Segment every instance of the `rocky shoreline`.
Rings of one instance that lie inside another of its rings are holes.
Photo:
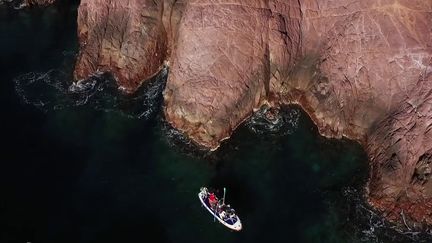
[[[167,64],[171,68],[164,95],[164,113],[168,122],[196,143],[208,149],[215,149],[246,119],[264,105],[275,108],[285,105],[298,104],[309,114],[323,136],[334,138],[347,137],[362,144],[369,158],[371,171],[366,195],[369,203],[391,221],[412,228],[426,228],[432,225],[432,31],[432,2],[425,0],[364,1],[348,0],[341,1],[287,0],[222,1],[202,0],[175,1],[171,0],[153,1],[147,0],[81,0],[78,16],[78,34],[81,47],[75,70],[76,80],[86,79],[94,73],[111,72],[123,92],[132,93]]]

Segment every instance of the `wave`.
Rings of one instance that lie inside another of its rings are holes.
[[[119,92],[117,84],[110,74],[104,73],[95,75],[86,80],[76,82],[72,82],[71,74],[57,69],[54,69],[44,73],[31,72],[20,76],[14,80],[16,93],[20,98],[23,103],[33,106],[44,112],[47,112],[83,106],[90,106],[97,110],[108,112],[116,112],[131,118],[143,119],[147,119],[156,114],[160,109],[162,101],[162,93],[164,89],[168,72],[167,68],[164,68],[157,76],[147,82],[134,95],[126,95]]]

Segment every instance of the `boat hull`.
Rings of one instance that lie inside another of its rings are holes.
[[[238,231],[242,230],[242,225],[240,220],[236,214],[236,221],[234,224],[230,224],[224,221],[225,220],[221,218],[218,213],[211,209],[209,204],[206,201],[206,197],[205,193],[201,191],[198,195],[199,198],[203,206],[222,224],[228,228],[235,231]]]

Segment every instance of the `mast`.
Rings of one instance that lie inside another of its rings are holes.
[[[222,204],[225,205],[225,199],[226,193],[226,189],[224,186],[224,192],[223,197]]]

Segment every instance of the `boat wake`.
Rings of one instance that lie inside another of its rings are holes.
[[[114,79],[108,74],[101,74],[93,76],[86,80],[73,83],[70,74],[57,69],[53,69],[45,73],[37,73],[33,72],[22,75],[18,77],[14,80],[16,93],[25,104],[31,105],[45,112],[60,110],[76,107],[88,106],[98,110],[109,112],[117,112],[130,118],[147,119],[154,115],[159,111],[162,100],[162,92],[164,88],[167,76],[167,69],[163,69],[157,76],[150,80],[133,95],[123,95],[118,89]]]

